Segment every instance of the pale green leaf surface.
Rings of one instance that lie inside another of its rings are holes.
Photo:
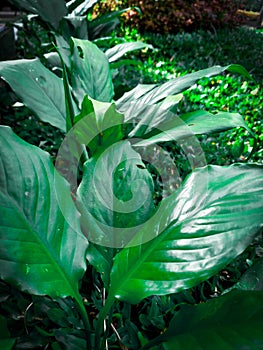
[[[222,73],[227,70],[236,73],[240,74],[249,79],[251,79],[249,74],[242,66],[238,65],[230,65],[222,67],[220,66],[215,66],[182,76],[178,77],[167,82],[161,85],[149,85],[147,88],[147,85],[139,85],[132,90],[124,94],[121,98],[116,101],[116,105],[119,111],[125,114],[125,121],[129,121],[135,119],[137,119],[140,114],[136,112],[137,108],[139,110],[143,105],[147,104],[152,105],[159,102],[164,99],[171,95],[174,95],[184,91],[195,84],[199,80],[202,78],[221,74]]]
[[[215,274],[237,256],[248,246],[263,223],[263,170],[261,166],[240,164],[226,167],[210,166],[195,170],[185,181],[179,190],[163,201],[156,215],[150,219],[138,233],[129,246],[116,255],[111,274],[111,296],[133,303],[137,303],[144,298],[154,294],[161,295],[178,292],[191,287],[205,280]]]
[[[143,134],[138,135],[137,129],[138,130],[140,122],[132,132],[132,133],[136,132],[135,136],[143,136],[147,138],[147,140],[139,142],[137,146],[144,146],[156,143],[183,139],[196,134],[207,134],[224,131],[238,127],[242,127],[251,132],[244,121],[242,116],[238,113],[221,112],[214,114],[202,110],[198,111],[190,112],[179,117],[174,115],[172,119],[168,113],[167,121],[159,123],[156,125],[152,124],[145,129]],[[145,135],[147,132],[151,132],[152,128],[151,126],[155,126],[159,130],[155,130],[155,136]]]
[[[4,61],[0,62],[0,74],[13,90],[21,99],[23,103],[35,113],[41,120],[50,124],[66,132],[66,120],[65,101],[63,84],[62,80],[50,71],[37,59],[28,60],[22,59],[23,60]]]
[[[71,45],[72,45],[71,68],[71,83],[74,94],[80,105],[86,95],[96,100],[104,102],[111,102],[114,93],[109,63],[104,53],[94,44],[87,40],[72,38]]]
[[[58,29],[60,20],[67,14],[67,9],[66,4],[64,0],[51,0],[47,1],[39,0],[9,0],[10,2],[19,7],[24,9],[29,12],[39,15],[44,21],[48,22],[56,29]]]
[[[208,301],[208,302],[193,306],[191,305],[181,305],[179,310],[174,316],[166,332],[158,338],[165,341],[163,345],[165,350],[190,350],[194,349],[207,350],[220,350],[224,349],[229,350],[238,350],[243,349],[256,350],[263,349],[263,292],[256,292],[234,291],[227,294]]]
[[[66,5],[70,14],[74,16],[80,16],[84,14],[88,9],[92,8],[93,5],[99,1],[97,0],[70,0]]]
[[[56,177],[56,183],[54,183],[54,167],[48,154],[34,146],[28,144],[19,138],[7,127],[0,127],[0,134],[1,149],[0,178],[1,188],[0,201],[2,214],[0,221],[1,236],[0,255],[0,277],[20,289],[33,294],[42,295],[46,294],[52,297],[61,297],[70,296],[75,298],[81,305],[81,300],[78,290],[78,283],[85,271],[86,265],[86,251],[88,244],[86,239],[80,231],[79,216],[70,195],[69,187],[65,180],[59,176]],[[63,203],[58,204],[57,194],[63,197]],[[67,217],[67,221],[62,213],[61,209]]]
[[[138,42],[130,42],[118,44],[111,48],[105,51],[105,55],[106,55],[110,63],[115,61],[117,60],[127,53],[132,51],[141,49],[148,48],[153,49],[152,45],[146,44],[142,42],[136,41]]]

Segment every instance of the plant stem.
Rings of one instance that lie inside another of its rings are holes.
[[[100,312],[96,327],[95,334],[95,349],[100,349],[100,336],[104,328],[104,321],[106,318],[115,301],[114,295],[111,293],[110,293],[107,298],[104,306]],[[105,344],[101,344],[102,348],[104,345]]]
[[[84,326],[86,330],[87,338],[86,336],[87,342],[87,349],[92,349],[91,342],[91,328],[88,316],[86,311],[85,306],[81,298],[80,297],[76,299],[78,309],[80,314],[81,314],[84,325]]]

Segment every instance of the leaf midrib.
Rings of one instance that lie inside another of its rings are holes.
[[[54,264],[51,264],[51,266],[55,265],[55,268],[59,273],[62,277],[62,280],[65,280],[67,285],[69,286],[69,289],[73,291],[72,296],[77,300],[79,300],[79,294],[75,289],[73,285],[69,274],[68,276],[67,273],[59,264],[59,259],[56,259],[56,255],[53,250],[48,241],[43,239],[42,241],[40,237],[39,237],[36,230],[32,229],[28,220],[25,216],[24,213],[22,214],[20,209],[19,211],[19,207],[12,197],[11,198],[7,192],[7,195],[9,202],[14,203],[13,208],[16,213],[22,220],[24,222],[27,229],[35,238],[38,243],[38,244],[44,251],[48,257],[51,262],[54,261]],[[39,265],[37,264],[32,264],[32,263],[28,265]],[[19,241],[23,243],[25,242],[23,241]],[[17,263],[20,264],[22,263]]]

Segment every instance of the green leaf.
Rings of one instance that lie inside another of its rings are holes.
[[[105,51],[105,55],[106,55],[110,63],[115,61],[117,60],[127,53],[132,51],[146,48],[150,48],[153,49],[152,45],[147,44],[137,41],[139,42],[131,42],[123,43],[116,45],[113,47]]]
[[[139,85],[130,91],[124,94],[120,99],[116,101],[116,105],[119,111],[125,113],[125,121],[136,119],[140,114],[136,112],[139,108],[146,104],[152,105],[157,103],[171,95],[174,95],[184,91],[195,84],[199,80],[202,78],[211,76],[218,75],[227,70],[236,73],[241,74],[247,78],[252,79],[248,72],[241,66],[237,65],[222,66],[215,66],[202,70],[179,77],[171,80],[161,85]]]
[[[78,291],[78,283],[85,271],[86,265],[85,255],[88,244],[80,229],[77,211],[71,198],[69,187],[65,180],[58,175],[54,179],[55,174],[54,167],[48,154],[34,146],[28,144],[19,138],[7,127],[0,127],[1,151],[1,188],[0,201],[2,214],[0,219],[1,235],[0,262],[1,266],[0,273],[1,278],[22,290],[37,295],[48,295],[52,298],[70,296],[75,298],[80,308],[84,312],[81,298]],[[63,201],[58,202],[58,198],[63,198]]]
[[[48,22],[56,29],[58,29],[60,20],[67,14],[67,8],[64,0],[51,0],[47,1],[39,0],[8,0],[12,3],[20,8],[24,9],[29,12],[39,15],[44,21]]]
[[[258,261],[246,271],[240,279],[233,287],[241,290],[256,291],[263,291],[263,258],[262,258]]]
[[[66,4],[68,8],[68,12],[75,17],[76,16],[80,16],[84,14],[87,10],[91,9],[94,4],[98,2],[98,0],[71,0]]]
[[[11,340],[9,331],[8,331],[6,319],[0,315],[0,345],[1,349],[6,350],[11,350],[13,347],[15,343],[15,339],[12,339]]]
[[[167,109],[162,108],[159,104],[151,105],[146,104],[138,107],[135,113],[138,114],[138,119],[133,119],[131,123],[135,126],[129,134],[129,137],[144,137],[152,131],[155,130],[160,133],[162,129],[159,130],[159,126],[166,122],[168,123],[170,121],[177,125],[177,127],[180,125],[186,126],[175,114],[171,112]]]
[[[111,34],[111,33],[120,23],[120,19],[119,19],[121,14],[127,11],[127,8],[122,10],[109,12],[98,17],[88,23],[88,27],[89,37],[92,41],[100,37],[103,37]]]
[[[181,305],[179,310],[172,319],[168,329],[163,335],[159,337],[159,340],[168,340],[163,345],[165,350],[179,350],[183,349],[188,350],[192,349],[199,350],[211,350],[209,349],[220,350],[224,349],[233,350],[244,349],[257,350],[263,348],[263,318],[262,314],[263,310],[263,292],[256,292],[234,291],[225,295],[208,301],[208,302],[193,306],[187,305]],[[147,346],[145,348],[149,349],[151,347]]]
[[[119,248],[129,241],[134,233],[142,223],[146,221],[152,213],[153,209],[153,201],[152,197],[153,187],[153,182],[151,176],[146,169],[139,154],[133,150],[128,140],[111,145],[104,153],[97,157],[93,157],[86,162],[84,166],[84,172],[82,180],[77,192],[77,205],[82,215],[81,220],[83,229],[91,242],[101,245],[105,247]]]
[[[237,127],[242,127],[251,132],[244,121],[242,116],[237,113],[220,112],[215,114],[200,110],[202,111],[198,111],[190,112],[179,117],[174,115],[173,118],[169,117],[167,121],[152,125],[151,121],[149,124],[142,135],[140,125],[144,119],[136,127],[131,133],[132,136],[143,136],[148,139],[140,142],[136,145],[141,146],[149,145],[153,143],[170,141],[173,140],[177,140],[186,138],[195,134],[209,134],[228,130]],[[159,130],[154,130],[155,135],[153,136],[144,134],[152,131],[153,127],[157,128]],[[138,135],[138,129],[140,133]]]
[[[37,59],[28,60],[22,59],[23,60],[5,61],[0,62],[0,74],[8,83],[16,94],[21,98],[25,105],[33,111],[41,120],[50,124],[66,132],[66,120],[65,101],[63,83],[61,79],[51,72]]]
[[[75,117],[74,122],[76,126],[74,130],[74,134],[79,142],[87,145],[90,150],[92,155],[102,152],[105,148],[109,147],[113,143],[122,139],[124,135],[123,132],[123,115],[116,111],[115,105],[112,103],[104,103],[91,99],[87,96],[85,96],[81,108],[81,113]]]
[[[76,16],[68,15],[70,16],[65,16],[61,22],[60,27],[60,32],[63,33],[64,40],[65,38],[69,44],[71,37],[75,37],[79,39],[83,39],[86,40],[89,38],[88,31],[88,23],[87,16]]]
[[[240,164],[226,167],[210,166],[195,170],[185,181],[179,190],[163,200],[155,215],[140,229],[130,245],[116,255],[111,274],[111,283],[110,296],[133,303],[137,303],[144,298],[153,294],[161,295],[178,292],[191,287],[205,280],[215,274],[237,256],[248,246],[263,223],[263,170],[261,166]]]
[[[72,38],[71,43],[72,54],[71,61],[71,82],[73,93],[80,105],[86,95],[99,101],[106,102],[111,102],[113,95],[113,87],[109,65],[109,63],[104,53],[95,45],[89,41]]]

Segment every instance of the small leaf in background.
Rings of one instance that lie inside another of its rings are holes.
[[[0,74],[13,90],[21,99],[26,106],[30,109],[43,121],[49,123],[63,131],[66,131],[66,120],[65,101],[63,84],[62,80],[50,71],[41,63],[39,59],[28,60],[24,59],[22,60],[4,61],[0,62]]]
[[[15,339],[11,339],[10,336],[10,334],[7,327],[7,323],[5,319],[0,314],[0,345],[1,349],[6,350],[11,350],[13,347],[15,343]]]
[[[145,43],[137,41],[138,42],[130,42],[118,44],[109,49],[105,51],[105,55],[106,55],[110,63],[111,63],[117,60],[123,56],[127,53],[132,51],[147,48],[153,49],[152,45],[145,44]]]
[[[263,258],[262,258],[253,265],[244,273],[240,279],[233,287],[241,290],[256,291],[263,291]]]
[[[174,316],[166,332],[158,338],[164,342],[163,345],[165,350],[190,350],[194,349],[203,350],[218,350],[227,349],[231,350],[244,349],[253,349],[257,350],[263,348],[263,292],[233,291],[227,294],[198,305],[193,306],[187,305],[181,305],[179,310]]]
[[[69,2],[67,2],[66,6],[68,7],[68,11],[71,15],[75,17],[84,15],[87,10],[92,8],[92,6],[99,0],[72,0]]]
[[[241,253],[248,246],[263,223],[263,167],[255,165],[240,165],[222,167],[216,166],[210,166],[197,169],[186,179],[179,190],[162,201],[156,213],[138,232],[133,241],[129,242],[130,246],[125,248],[115,257],[111,275],[111,283],[110,296],[133,303],[138,303],[144,298],[153,294],[162,295],[178,292],[196,285],[214,275]]]

